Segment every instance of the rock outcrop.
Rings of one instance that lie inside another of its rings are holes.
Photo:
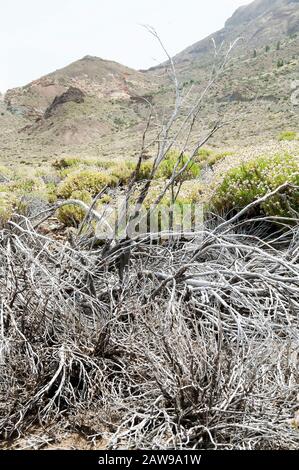
[[[60,95],[55,97],[53,101],[50,105],[46,110],[44,114],[44,118],[47,119],[53,116],[57,110],[59,108],[64,104],[70,102],[74,102],[78,104],[83,103],[84,101],[84,94],[80,89],[73,87],[69,87],[67,91]]]

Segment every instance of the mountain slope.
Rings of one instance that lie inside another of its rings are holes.
[[[215,52],[213,41],[222,52],[217,55],[216,62],[224,55],[230,44],[239,39],[232,52],[229,63],[217,83],[210,92],[202,108],[200,126],[205,127],[207,123],[213,123],[223,116],[227,120],[237,118],[233,123],[216,135],[213,142],[223,145],[234,143],[250,143],[276,137],[281,130],[290,129],[299,129],[298,108],[293,106],[291,100],[291,86],[299,78],[299,0],[256,0],[246,6],[240,7],[226,23],[223,29],[189,47],[174,57],[177,72],[180,82],[187,87],[192,84],[194,93],[201,93],[209,79],[215,59]],[[150,69],[149,73],[159,75],[166,64]],[[169,94],[163,98],[165,103],[170,102]]]
[[[0,131],[1,146],[0,151],[0,160],[9,160],[13,157],[40,161],[41,156],[45,159],[64,153],[107,156],[134,155],[140,142],[140,137],[147,114],[149,101],[155,105],[158,115],[170,111],[173,101],[173,91],[166,64],[141,72],[136,71],[119,64],[94,57],[87,56],[82,59],[20,88],[8,91],[1,102]],[[212,65],[215,59],[212,38],[219,47],[223,43],[222,52],[229,43],[241,38],[233,51],[229,64],[217,84],[211,91],[202,108],[197,131],[202,132],[223,116],[227,120],[238,117],[235,121],[216,135],[212,143],[219,146],[251,143],[253,139],[262,141],[276,136],[280,130],[298,128],[298,109],[291,104],[291,83],[299,78],[299,0],[256,0],[250,4],[239,8],[226,23],[223,29],[184,50],[174,58],[179,79],[185,93],[192,85],[192,94],[201,93],[209,79]]]
[[[106,61],[96,57],[87,56],[64,68],[32,82],[24,87],[9,90],[4,97],[4,105],[6,109],[0,127],[0,137],[2,133],[2,154],[9,156],[10,151],[16,155],[20,149],[22,154],[31,155],[37,160],[42,150],[44,157],[58,154],[64,151],[94,152],[93,144],[103,137],[115,134],[122,129],[138,124],[144,117],[138,97],[149,94],[153,88],[152,79],[139,72],[111,61]],[[11,126],[11,118],[14,117],[15,125]],[[5,128],[5,121],[10,125]]]
[[[295,34],[299,31],[299,0],[257,0],[245,6],[241,6],[226,22],[224,28],[205,39],[194,44],[176,56],[175,61],[177,64],[194,59],[205,58],[205,55],[214,52],[211,48],[211,41],[213,37],[219,46],[224,40],[226,43],[233,42],[237,37],[242,38],[241,47],[243,51],[264,46],[270,43],[284,39]]]
[[[143,74],[127,67],[121,65],[115,62],[103,60],[99,58],[90,56],[86,56],[62,69],[56,71],[30,83],[24,87],[8,91],[5,97],[7,103],[14,112],[19,105],[21,113],[31,113],[34,109],[37,114],[41,114],[51,103],[55,97],[67,91],[70,86],[80,89],[85,95],[92,95],[100,99],[129,99],[133,94],[145,92],[150,87],[150,83]]]

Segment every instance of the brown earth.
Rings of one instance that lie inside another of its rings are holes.
[[[0,162],[10,165],[20,161],[37,164],[64,155],[92,156],[110,159],[133,157],[139,149],[142,134],[149,110],[149,103],[153,103],[160,123],[162,114],[170,114],[173,101],[173,87],[168,75],[167,64],[145,71],[136,71],[117,63],[87,56],[80,60],[20,88],[9,90],[0,101]],[[299,125],[298,108],[291,103],[291,86],[299,77],[299,2],[294,0],[256,0],[249,5],[239,8],[226,23],[224,28],[213,35],[189,47],[174,58],[183,95],[190,91],[190,96],[198,96],[204,89],[209,78],[214,60],[213,37],[218,47],[224,40],[224,49],[238,37],[242,38],[234,49],[226,69],[203,103],[194,135],[194,139],[203,134],[219,120],[233,121],[214,136],[210,143],[214,147],[250,146],[274,139],[283,130],[297,130]],[[70,90],[76,90],[83,99],[70,99]]]

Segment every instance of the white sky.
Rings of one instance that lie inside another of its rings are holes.
[[[224,23],[240,5],[248,4],[251,0],[0,0],[0,91],[22,85],[64,66],[86,55],[93,55],[106,59],[113,60],[137,69],[148,68],[166,59],[153,38],[142,28],[141,24],[149,24],[155,28],[166,45],[169,52],[173,55],[210,34],[223,27]]]

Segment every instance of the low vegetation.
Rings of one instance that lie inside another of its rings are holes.
[[[71,195],[76,191],[85,191],[89,193],[91,197],[94,197],[102,190],[107,186],[112,187],[116,186],[117,182],[117,178],[112,174],[106,171],[101,171],[97,169],[85,169],[87,170],[77,171],[68,175],[58,188],[57,193],[58,196],[64,199],[71,198]]]
[[[280,134],[278,138],[279,141],[290,141],[299,140],[299,135],[297,132],[293,131],[285,131],[281,133]]]
[[[77,227],[83,220],[86,214],[85,210],[77,206],[73,205],[65,205],[58,210],[57,216],[59,221],[66,226],[70,226]],[[79,200],[86,203],[86,204],[91,205],[92,201],[92,197],[90,193],[86,190],[76,190],[71,194],[70,199],[74,199]]]
[[[126,187],[132,177],[135,167],[134,162],[125,160],[111,161],[96,159],[85,159],[73,157],[63,157],[53,162],[53,169],[34,170],[30,177],[27,169],[19,168],[14,172],[6,167],[0,167],[0,173],[3,177],[0,186],[2,197],[0,203],[2,213],[10,213],[5,207],[16,208],[24,214],[28,212],[27,207],[39,200],[52,204],[59,200],[78,199],[89,204],[95,196],[105,188],[112,190],[117,187]],[[286,182],[298,186],[298,158],[287,154],[270,157],[262,156],[240,166],[236,166],[226,174],[214,192],[210,207],[215,211],[222,214],[238,210]],[[206,168],[212,168],[228,157],[233,157],[232,151],[218,152],[202,147],[195,158],[187,167],[182,177],[178,180],[175,199],[178,204],[182,203],[207,202],[207,189],[201,180],[201,171]],[[170,178],[174,171],[178,172],[190,157],[186,154],[180,155],[178,151],[172,151],[165,158],[155,175],[155,181],[145,201],[147,206],[155,202],[166,180]],[[298,211],[298,193],[290,187],[255,210],[264,215],[292,216],[294,211]],[[84,216],[84,209],[72,206],[65,206],[58,211],[58,218],[63,225],[78,226]],[[153,160],[147,160],[141,164],[137,184],[149,178],[153,168]],[[174,197],[168,190],[160,203],[168,206]],[[279,137],[284,139],[294,137],[295,133],[287,132]],[[106,195],[106,202],[112,198]]]
[[[156,176],[157,178],[168,179],[172,177],[174,170],[177,174],[186,164],[186,168],[179,181],[185,181],[198,178],[200,174],[200,167],[197,162],[191,161],[188,165],[188,162],[190,157],[186,154],[181,154],[177,151],[173,151],[168,153],[166,157],[161,164],[159,168]]]
[[[13,202],[12,197],[10,197],[8,193],[0,192],[0,229],[2,229],[11,217],[13,212]]]
[[[279,155],[272,157],[261,157],[233,169],[226,175],[223,181],[216,191],[213,198],[212,205],[217,211],[224,214],[233,211],[237,211],[269,193],[286,183],[291,185],[263,203],[259,206],[254,206],[254,215],[258,214],[270,216],[292,217],[299,212],[299,194],[298,189],[294,187],[299,185],[299,163],[298,158],[287,155]]]
[[[225,159],[225,158],[233,155],[233,153],[228,151],[218,153],[210,149],[203,148],[198,151],[198,153],[196,159],[197,164],[202,168],[208,167],[212,168],[215,165]]]

